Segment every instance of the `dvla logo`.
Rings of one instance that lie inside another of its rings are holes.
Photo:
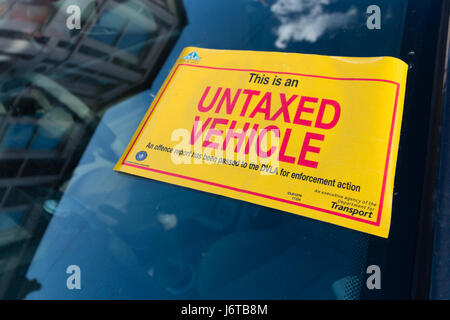
[[[200,59],[200,58],[196,52],[194,51],[190,53],[182,58],[182,60],[190,60],[199,61]]]
[[[135,160],[142,161],[147,158],[147,153],[145,151],[141,151],[137,153],[135,158],[137,159]]]

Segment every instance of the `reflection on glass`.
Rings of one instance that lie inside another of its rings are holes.
[[[0,298],[20,298],[41,287],[36,280],[25,278],[26,271],[42,236],[57,206],[70,178],[102,115],[108,107],[151,82],[161,63],[160,57],[178,35],[184,23],[184,8],[175,0],[161,1],[139,0],[128,1],[110,0],[103,1],[17,0],[0,0]],[[80,6],[82,14],[81,30],[70,30],[66,28],[67,6],[74,3]]]
[[[278,0],[270,7],[271,11],[281,23],[276,30],[277,38],[275,44],[276,48],[285,49],[290,41],[299,41],[316,42],[325,32],[344,27],[350,23],[355,21],[358,10],[354,7],[350,7],[346,12],[332,11],[327,11],[326,7],[331,4],[331,0]]]

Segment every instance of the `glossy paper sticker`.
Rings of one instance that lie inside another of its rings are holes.
[[[402,116],[407,67],[401,60],[390,57],[356,58],[270,52],[215,50],[190,47],[184,49],[116,166],[115,170],[246,201],[281,210],[278,214],[292,213],[383,237],[388,237],[391,217],[393,187]]]

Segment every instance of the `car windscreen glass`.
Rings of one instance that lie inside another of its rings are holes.
[[[165,299],[229,298],[278,299],[352,299],[376,297],[409,297],[418,203],[405,204],[407,195],[420,197],[420,189],[396,184],[391,236],[385,239],[257,205],[147,179],[113,172],[114,167],[182,49],[187,46],[222,49],[281,51],[343,56],[391,56],[409,60],[412,85],[431,76],[428,70],[433,63],[433,31],[439,23],[439,6],[436,2],[404,1],[376,1],[382,12],[382,28],[375,31],[366,27],[367,9],[374,1],[231,0],[225,1],[196,0],[174,1],[84,1],[81,10],[81,29],[69,30],[66,26],[68,1],[12,1],[0,2],[0,298]],[[415,137],[408,133],[428,114],[417,111],[432,89],[425,87],[423,93],[408,93],[400,149]],[[380,265],[387,279],[399,279],[378,293],[368,292],[365,286],[366,269],[369,264]],[[407,170],[420,173],[424,166],[419,158],[406,164],[407,149],[399,153],[398,173],[400,184]],[[72,265],[79,266],[82,273],[82,290],[68,290],[66,269]],[[417,153],[422,152],[425,136],[418,140]],[[417,134],[427,133],[425,125]],[[23,12],[36,12],[32,17]]]

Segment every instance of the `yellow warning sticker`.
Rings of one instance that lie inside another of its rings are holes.
[[[325,56],[291,53],[215,50],[190,47],[184,49],[116,166],[115,170],[250,202],[387,238],[391,219],[393,186],[401,124],[407,69],[407,65],[400,60],[390,57],[358,58]]]

